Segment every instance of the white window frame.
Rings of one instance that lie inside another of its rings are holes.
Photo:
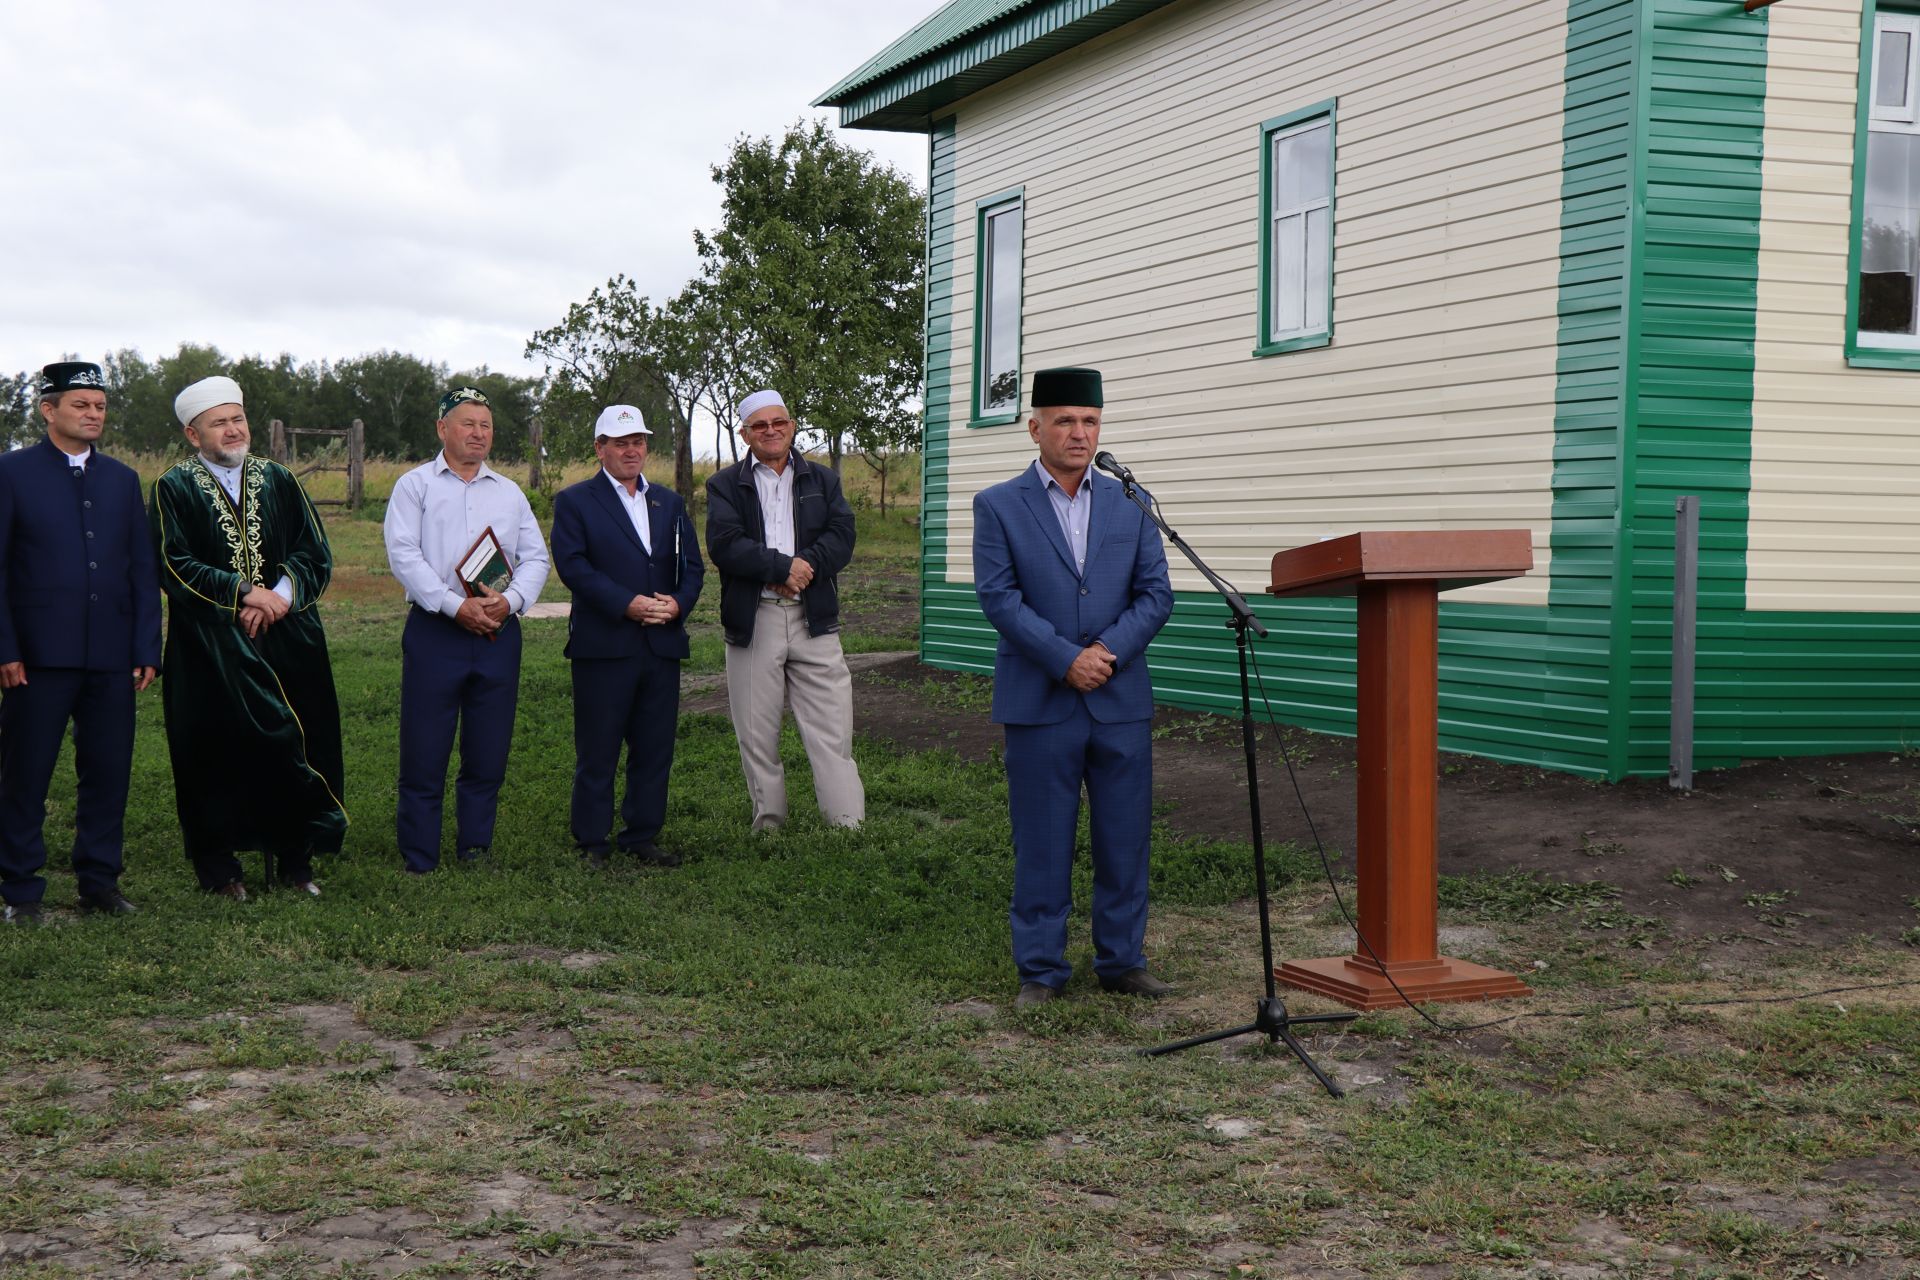
[[[1260,221],[1258,238],[1259,277],[1256,357],[1328,345],[1333,337],[1334,263],[1334,225],[1336,217],[1337,129],[1334,99],[1267,121],[1260,126]],[[1275,170],[1275,150],[1282,140],[1323,127],[1328,135],[1326,187],[1323,197],[1282,208],[1274,204],[1282,184]],[[1280,245],[1290,237],[1297,246],[1302,264],[1301,291],[1296,300],[1302,323],[1285,327],[1278,326]],[[1305,264],[1309,255],[1308,229],[1314,212],[1323,212],[1327,275],[1324,311],[1308,315],[1310,295]]]

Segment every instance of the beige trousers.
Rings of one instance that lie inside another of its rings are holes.
[[[864,789],[851,755],[852,731],[851,681],[838,633],[813,638],[808,633],[804,607],[761,601],[750,646],[727,645],[725,653],[729,709],[752,802],[755,831],[782,824],[788,811],[784,769],[778,751],[784,709],[789,702],[812,768],[816,797],[822,814],[832,825],[853,826],[864,820]]]

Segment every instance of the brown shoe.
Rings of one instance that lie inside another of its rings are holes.
[[[1099,984],[1104,991],[1117,994],[1132,995],[1155,999],[1164,997],[1172,993],[1173,989],[1170,985],[1156,978],[1143,968],[1136,968],[1114,977],[1100,977]]]
[[[1039,982],[1027,982],[1022,984],[1014,1002],[1014,1007],[1019,1008],[1031,1007],[1053,1001],[1059,996],[1059,989]]]
[[[248,901],[249,896],[242,882],[235,880],[219,888],[209,891],[216,895],[228,897],[239,904]]]

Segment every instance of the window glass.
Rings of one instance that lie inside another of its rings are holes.
[[[1022,271],[1023,204],[1016,202],[991,210],[984,216],[982,256],[985,264],[983,275],[986,290],[983,312],[978,399],[981,414],[1009,412],[1017,409],[1019,397],[1019,348]]]
[[[1883,30],[1879,33],[1878,52],[1874,75],[1874,102],[1877,107],[1900,107],[1906,105],[1908,94],[1908,72],[1911,59],[1911,36],[1907,32],[1895,30]]]
[[[1262,152],[1268,201],[1261,247],[1265,258],[1263,277],[1267,292],[1260,337],[1262,345],[1327,336],[1330,328],[1333,170],[1333,126],[1330,114],[1321,114],[1301,122],[1276,125],[1265,130],[1266,144]]]
[[[1915,57],[1920,45],[1920,15],[1885,10],[1876,15],[1871,73],[1869,122],[1863,173],[1859,177],[1860,224],[1855,341],[1865,347],[1920,352],[1920,178],[1920,119],[1915,113]]]
[[[1868,139],[1866,190],[1862,228],[1859,327],[1862,332],[1915,336],[1916,245],[1920,243],[1920,133],[1872,132]]]

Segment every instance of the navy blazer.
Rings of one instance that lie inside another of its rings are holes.
[[[973,557],[976,592],[981,608],[998,633],[991,718],[1001,724],[1052,724],[1067,719],[1080,699],[1098,722],[1119,722],[1151,718],[1153,707],[1151,681],[1144,655],[1148,644],[1168,620],[1173,602],[1161,535],[1112,478],[1088,473],[1093,486],[1085,570],[1079,572],[1042,483],[1031,466],[1016,477],[975,495]],[[1079,653],[1097,639],[1118,658],[1115,677],[1085,695],[1066,684],[1065,674]]]
[[[94,450],[81,475],[75,476],[65,454],[47,438],[37,444],[0,455],[0,663],[23,661],[27,667],[132,672],[136,667],[159,666],[161,658],[161,609],[158,574],[139,479],[131,468]]]
[[[551,545],[554,568],[573,596],[566,656],[575,659],[614,659],[636,656],[644,646],[659,658],[684,659],[690,654],[685,622],[700,594],[705,571],[696,536],[682,498],[661,485],[650,485],[645,491],[652,551],[649,557],[605,470],[561,491],[555,498]],[[670,594],[680,605],[680,615],[669,624],[643,625],[626,617],[626,609],[636,595]]]

